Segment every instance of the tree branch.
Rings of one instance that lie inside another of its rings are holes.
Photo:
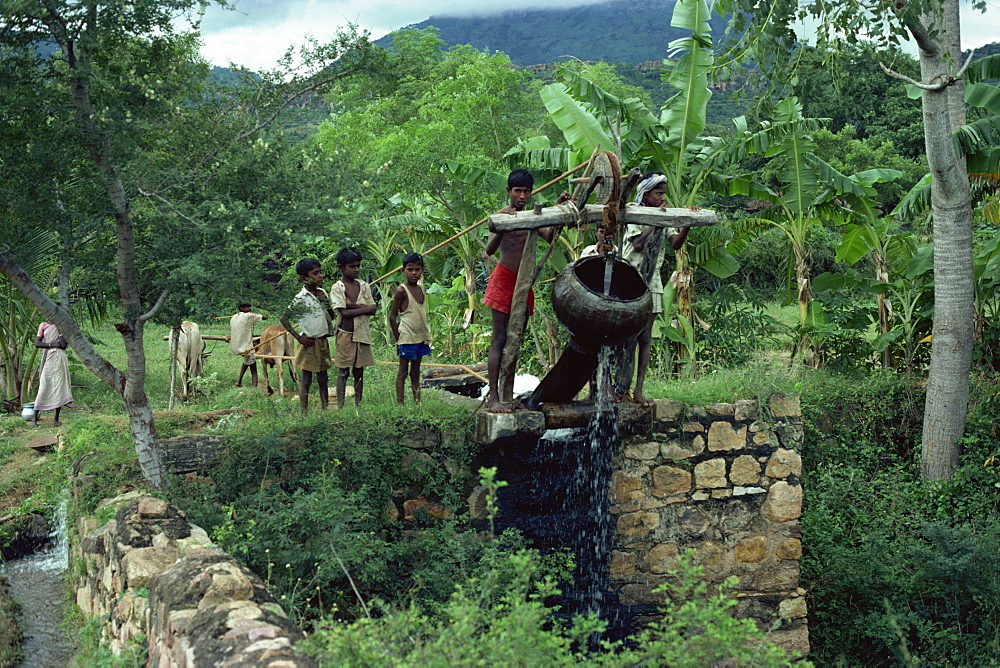
[[[940,91],[947,87],[951,83],[925,84],[910,77],[894,71],[886,66],[882,62],[878,62],[879,66],[886,75],[912,85],[923,90],[934,91]]]
[[[961,80],[965,72],[971,63],[975,50],[973,49],[969,54],[965,62],[956,73],[941,77],[944,80],[938,83],[926,84],[919,82],[907,76],[890,69],[881,62],[878,63],[883,72],[889,76],[910,84],[920,89],[937,92],[955,84]]]
[[[307,87],[300,90],[287,98],[273,113],[257,123],[250,129],[236,136],[231,143],[235,143],[243,140],[255,134],[272,123],[281,113],[286,108],[299,98],[328,84],[334,82],[351,75],[361,70],[361,66],[338,71],[334,76],[325,78]]]
[[[186,215],[182,212],[171,202],[155,191],[146,190],[140,186],[137,190],[138,194],[144,197],[154,198],[165,204],[169,210],[190,223],[194,225],[198,223],[195,220]]]
[[[172,292],[172,288],[168,286],[161,294],[154,306],[148,311],[137,318],[138,323],[147,321],[156,315],[162,307]]]

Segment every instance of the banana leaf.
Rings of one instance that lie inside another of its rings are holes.
[[[540,91],[540,96],[554,123],[562,131],[567,142],[576,152],[576,162],[590,157],[595,149],[614,151],[615,142],[602,126],[599,120],[569,94],[565,85],[557,82],[543,87]]]

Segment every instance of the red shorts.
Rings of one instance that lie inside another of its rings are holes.
[[[505,266],[498,263],[489,279],[483,299],[483,303],[500,312],[510,314],[511,304],[518,274]],[[527,304],[527,314],[532,316],[534,308],[534,295],[533,290],[529,290]]]

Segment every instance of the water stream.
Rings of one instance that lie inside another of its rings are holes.
[[[593,418],[587,427],[548,430],[538,441],[507,444],[484,452],[477,466],[498,466],[500,478],[510,483],[497,493],[501,512],[496,522],[498,530],[517,526],[534,546],[544,551],[569,549],[574,555],[575,565],[572,581],[559,585],[563,593],[553,601],[563,615],[596,613],[609,623],[608,639],[621,634],[621,608],[609,585],[607,570],[613,545],[616,517],[611,514],[609,493],[615,447],[618,437],[617,413],[613,398],[608,389],[615,348],[606,345],[599,354],[597,378],[595,397],[597,404]]]
[[[607,571],[613,539],[615,518],[611,515],[609,493],[612,471],[614,446],[617,440],[617,418],[613,398],[609,392],[598,389],[594,392],[596,409],[588,426],[577,434],[572,447],[575,451],[575,465],[564,503],[564,510],[573,518],[568,535],[572,540],[577,556],[576,578],[571,596],[576,599],[576,612],[585,614],[594,613],[602,614],[605,610],[604,599],[608,590]],[[603,346],[599,354],[596,376],[596,388],[609,388],[613,363],[612,346]]]
[[[68,537],[66,523],[68,499],[64,497],[57,510],[55,528],[50,536],[50,545],[45,550],[23,558],[7,562],[4,566],[4,573],[10,586],[12,596],[21,604],[22,610],[19,621],[24,635],[22,648],[25,658],[20,667],[27,668],[61,668],[67,664],[75,649],[73,641],[61,627],[66,596],[65,577],[68,566]]]

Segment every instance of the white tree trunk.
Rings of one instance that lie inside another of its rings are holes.
[[[923,426],[922,447],[923,475],[932,480],[949,478],[958,466],[960,447],[958,440],[963,435],[967,410],[974,327],[974,284],[972,258],[972,211],[968,177],[963,156],[956,155],[951,132],[964,123],[964,108],[953,100],[963,98],[963,81],[939,90],[925,90],[922,98],[926,151],[932,178],[932,197],[934,253],[934,304],[933,338]],[[924,16],[924,29],[936,27],[943,31],[941,39],[927,39],[927,33],[915,32],[920,50],[921,76],[924,83],[945,82],[961,65],[960,36],[957,18],[958,0],[944,0],[941,17]]]

